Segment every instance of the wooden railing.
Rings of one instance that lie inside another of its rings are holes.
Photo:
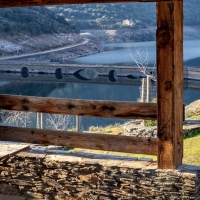
[[[82,100],[70,99],[48,98],[34,97],[26,96],[4,95],[0,95],[0,109],[20,111],[40,112],[45,113],[64,114],[71,115],[90,116],[103,117],[118,118],[141,119],[157,119],[157,108],[155,103],[138,103],[130,102],[104,101]]]
[[[60,114],[103,117],[116,118],[145,119],[157,119],[157,108],[155,103],[144,103],[100,101],[65,99],[22,96],[0,95],[0,109],[4,109],[14,111],[23,111],[36,112]],[[2,126],[0,128],[0,140],[9,141],[13,141],[29,143],[45,144],[58,145],[72,147],[91,149],[122,152],[146,154],[153,155],[157,155],[157,139],[114,135],[104,134],[61,131],[14,127]]]
[[[158,146],[157,150],[158,160],[158,168],[163,169],[172,169],[176,168],[182,164],[183,150],[183,88],[183,0],[127,0],[123,1],[119,0],[59,0],[20,0],[16,1],[10,0],[0,0],[0,7],[31,6],[47,5],[66,4],[102,3],[141,2],[156,2],[157,16],[156,49],[156,53],[157,57],[156,61],[157,67],[157,110]],[[95,105],[90,102],[81,102],[82,107],[78,110],[69,106],[66,110],[74,110],[81,115],[87,114],[90,115],[99,116],[111,115],[114,117],[127,117],[131,116],[135,118],[139,116],[142,118],[146,116],[144,111],[142,114],[143,107],[138,108],[142,110],[135,109],[135,104],[131,105],[124,110],[123,111],[124,102],[115,107],[113,103],[99,104],[97,113],[95,110]],[[117,144],[121,141],[119,149],[128,150],[122,146],[128,145],[134,147],[129,151],[143,152],[145,145],[145,152],[149,154],[153,154],[157,151],[152,150],[154,145],[157,142],[152,142],[147,139],[142,142],[144,144],[141,148],[138,138],[134,138],[118,136],[111,137],[112,144],[108,142],[110,136],[102,136],[98,135],[98,140],[93,141],[91,137],[96,134],[88,135],[90,140],[89,142],[95,144],[84,144],[85,147],[94,146],[91,148],[109,149],[113,150],[113,148],[117,149],[113,141]],[[52,142],[54,145],[61,136],[60,134],[56,139],[53,134],[49,135],[39,131],[33,130],[34,131],[14,128],[1,127],[0,139],[15,140],[18,138],[25,141],[24,137],[30,137],[30,141],[45,143],[44,138],[50,137],[48,143]],[[31,105],[27,106],[29,102],[29,98],[21,99],[26,101],[17,104],[18,106],[15,105],[15,97],[8,97],[11,98],[7,103],[7,108],[32,111]],[[46,102],[47,107],[61,111],[64,108],[58,104],[54,107]],[[90,109],[90,114],[83,106],[87,104]],[[65,135],[65,142],[67,142],[70,138]],[[12,98],[13,106],[8,105]],[[45,109],[38,105],[38,110]],[[76,141],[79,137],[80,133],[77,133]],[[35,133],[37,133],[38,139],[35,138]],[[129,111],[133,107],[135,111]],[[22,137],[23,132],[27,133]],[[120,140],[115,137],[122,137]],[[4,100],[8,99],[4,96]],[[66,104],[70,106],[74,104]],[[10,136],[6,136],[8,132]],[[32,133],[32,141],[30,136]],[[155,112],[150,118],[154,116]],[[142,113],[140,115],[138,111]],[[83,143],[81,140],[79,143]],[[125,143],[125,138],[127,139]]]

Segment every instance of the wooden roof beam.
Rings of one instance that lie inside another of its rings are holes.
[[[19,0],[15,1],[11,0],[0,0],[0,8],[13,7],[31,6],[36,6],[51,5],[68,4],[82,4],[99,3],[119,3],[136,2],[161,2],[166,1],[170,2],[175,1],[183,1],[181,0],[124,0],[126,1],[122,0]]]

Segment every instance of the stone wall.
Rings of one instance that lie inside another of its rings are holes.
[[[134,158],[120,157],[113,157],[91,154],[83,156],[68,153],[62,154],[51,154],[39,153],[28,151],[30,152],[22,152],[12,157],[0,161],[0,193],[26,196],[26,199],[59,200],[118,200],[131,200],[140,199],[146,200],[155,199],[160,200],[164,199],[175,200],[191,199],[200,200],[200,168],[189,166],[182,166],[176,170],[158,170],[155,162],[138,161]]]

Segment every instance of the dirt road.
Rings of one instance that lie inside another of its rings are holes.
[[[0,61],[6,60],[10,59],[23,58],[31,56],[36,56],[45,54],[59,51],[68,49],[83,45],[87,43],[88,43],[89,40],[88,39],[84,39],[84,41],[80,43],[66,46],[54,49],[44,51],[40,52],[25,54],[13,56],[10,56],[0,57]]]

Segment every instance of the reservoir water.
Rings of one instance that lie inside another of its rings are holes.
[[[65,98],[80,99],[103,100],[128,101],[137,101],[140,97],[140,87],[137,85],[124,85],[102,84],[87,83],[87,81],[82,83],[71,82],[67,82],[59,83],[57,82],[47,83],[42,80],[37,82],[27,82],[24,78],[25,82],[14,82],[8,79],[8,81],[0,82],[0,94],[11,94],[22,95],[37,96],[48,97]],[[144,59],[148,53],[148,61],[149,65],[154,65],[155,59],[155,41],[150,42],[124,43],[104,44],[104,52],[99,53],[84,57],[74,59],[70,61],[70,63],[95,64],[107,65],[111,64],[118,65],[135,65],[134,61],[131,59],[130,52],[136,58],[137,54],[135,53],[135,49],[139,49],[141,55],[140,58]],[[196,39],[192,40],[188,40],[184,42],[184,62],[187,63],[187,66],[200,66],[199,58],[200,56],[200,40]],[[124,120],[116,119],[110,119],[91,117],[82,117],[81,119],[84,130],[88,130],[89,126],[105,126],[111,124],[124,122]],[[200,89],[189,89],[185,88],[184,93],[184,102],[186,105],[200,98]],[[196,82],[196,84],[200,84],[200,82]]]
[[[71,63],[86,64],[92,64],[113,65],[135,65],[135,63],[131,57],[132,56],[133,57],[138,61],[142,58],[143,62],[148,54],[148,61],[149,65],[154,65],[156,56],[156,42],[154,41],[150,41],[148,42],[143,42],[121,43],[117,43],[105,44],[103,45],[104,49],[104,51],[100,53],[87,56],[88,57],[81,57],[71,60]],[[185,65],[190,66],[200,66],[200,39],[189,39],[184,41],[184,61]],[[140,57],[138,55],[136,50],[140,51]],[[196,60],[196,63],[194,63],[194,60]]]

